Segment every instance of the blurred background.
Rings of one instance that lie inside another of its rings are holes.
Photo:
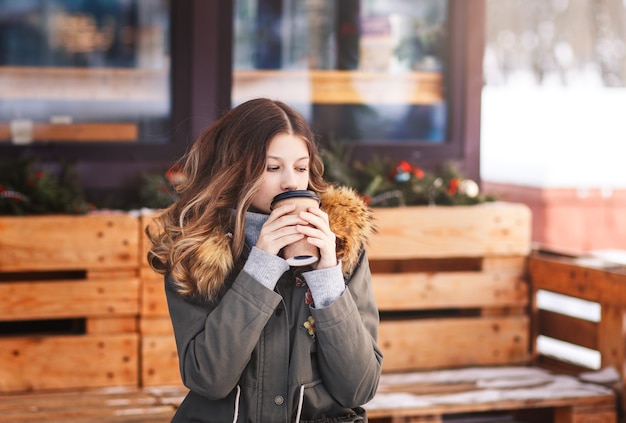
[[[527,203],[533,211],[533,240],[541,247],[573,252],[592,251],[617,257],[626,247],[626,124],[622,116],[626,103],[626,1],[620,0],[287,0],[189,1],[143,0],[0,0],[0,158],[14,164],[31,159],[37,167],[53,171],[68,163],[76,168],[76,181],[94,208],[129,208],[150,206],[150,184],[176,161],[202,129],[229,108],[252,97],[267,96],[286,101],[302,112],[317,132],[324,147],[348,155],[334,162],[348,165],[381,156],[435,172],[443,163],[454,162],[465,177],[478,181],[483,191],[504,200]],[[19,193],[7,174],[16,172],[5,163],[2,183]]]
[[[626,19],[626,3],[621,0],[561,0],[543,1],[489,0],[487,4],[487,21],[484,60],[485,85],[482,92],[481,143],[481,176],[488,190],[506,192],[509,199],[526,202],[534,208],[535,240],[552,246],[582,251],[626,248],[626,214],[624,189],[626,185],[626,122],[622,116],[626,106]],[[601,251],[617,258],[620,252]]]

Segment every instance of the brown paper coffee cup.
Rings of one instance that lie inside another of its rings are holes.
[[[290,266],[305,266],[315,263],[319,258],[319,249],[315,246],[309,243],[306,238],[300,240],[284,247],[280,255],[285,259]],[[271,204],[271,209],[288,204],[295,204],[297,208],[291,213],[296,215],[301,211],[305,211],[311,207],[320,207],[320,198],[315,192],[308,190],[295,190],[285,192],[278,195],[274,198]]]

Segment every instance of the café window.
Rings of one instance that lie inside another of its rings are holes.
[[[233,68],[232,106],[251,98],[264,96],[284,101],[298,109],[324,139],[336,142],[350,142],[361,147],[373,146],[382,149],[392,146],[444,145],[450,141],[450,102],[446,75],[450,67],[449,2],[444,0],[236,0],[234,12]]]
[[[166,143],[171,114],[170,97],[169,0],[111,0],[107,1],[45,0],[18,1],[0,0],[0,143],[27,144],[58,142],[95,142]]]

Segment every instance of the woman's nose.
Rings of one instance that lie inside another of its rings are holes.
[[[297,188],[295,175],[291,171],[287,171],[283,173],[283,177],[281,183],[281,188],[285,191],[294,190]]]

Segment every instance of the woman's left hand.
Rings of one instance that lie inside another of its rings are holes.
[[[308,242],[318,247],[320,251],[320,260],[313,266],[317,269],[331,268],[337,266],[336,247],[336,235],[330,230],[328,215],[323,211],[317,208],[310,208],[305,212],[300,212],[299,217],[303,220],[307,221],[310,225],[296,225],[297,231],[305,235]]]

